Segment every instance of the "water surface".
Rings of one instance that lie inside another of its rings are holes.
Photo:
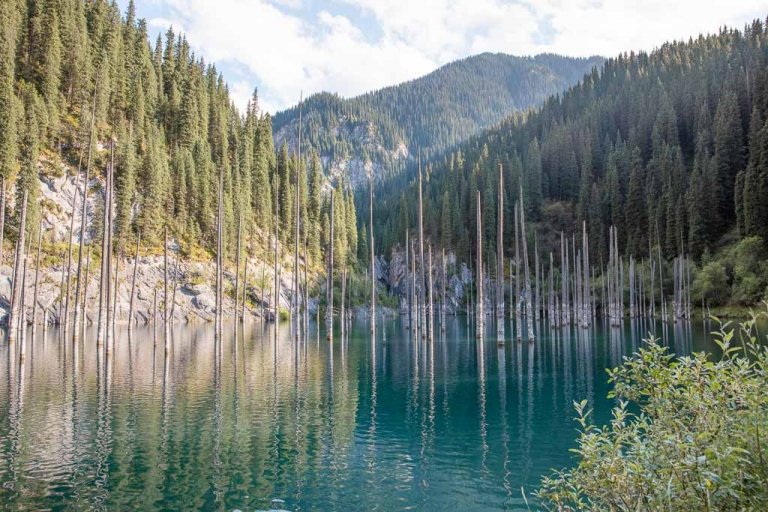
[[[622,329],[596,326],[588,330],[539,328],[536,343],[508,341],[501,347],[491,333],[480,343],[464,318],[449,318],[444,333],[438,326],[433,342],[412,338],[399,319],[379,323],[375,341],[366,323],[352,324],[348,339],[329,342],[311,325],[309,339],[296,343],[287,324],[277,328],[250,321],[237,330],[229,323],[221,342],[216,342],[212,325],[175,326],[168,341],[149,327],[117,332],[114,350],[107,356],[97,348],[93,331],[78,343],[63,342],[55,329],[26,340],[26,359],[19,363],[19,343],[0,342],[0,510],[252,510],[269,508],[271,498],[283,499],[288,510],[527,510],[524,499],[551,468],[569,465],[576,435],[573,401],[589,399],[599,423],[607,420],[613,402],[605,398],[609,390],[605,368],[616,366],[653,331],[678,353],[714,349],[703,323],[660,325],[628,320]]]

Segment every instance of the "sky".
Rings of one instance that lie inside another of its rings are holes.
[[[610,57],[624,51],[651,50],[670,40],[714,32],[725,25],[741,29],[747,21],[768,16],[768,0],[326,0],[135,0],[138,17],[147,19],[153,36],[169,28],[184,32],[196,54],[216,64],[230,86],[230,92],[238,107],[244,107],[254,88],[258,88],[261,108],[273,113],[296,104],[301,96],[327,90],[347,97],[419,77],[453,60],[484,52],[501,52],[516,55],[534,55],[545,51],[573,56],[601,55]],[[118,0],[124,11],[129,0]]]

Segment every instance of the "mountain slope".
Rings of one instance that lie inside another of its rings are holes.
[[[327,170],[336,175],[346,170],[353,183],[365,177],[366,172],[375,166],[378,177],[393,169],[420,150],[425,157],[435,154],[502,120],[515,111],[526,110],[575,83],[595,66],[602,64],[602,58],[579,59],[547,54],[525,57],[485,53],[448,64],[421,78],[348,99],[327,93],[315,94],[303,103],[303,143],[305,148],[313,149],[320,154]],[[273,126],[276,143],[286,142],[291,148],[296,144],[299,106],[274,115]],[[370,160],[370,167],[364,166]]]
[[[499,164],[503,165],[508,219],[522,187],[529,218],[540,222],[539,248],[559,254],[559,230],[579,234],[582,221],[587,223],[593,261],[608,261],[608,226],[617,226],[620,252],[647,259],[650,246],[671,258],[682,250],[707,264],[707,252],[714,252],[735,240],[760,236],[754,262],[743,267],[758,268],[766,253],[764,243],[768,238],[768,208],[764,207],[768,184],[768,33],[759,19],[741,31],[730,29],[684,42],[671,42],[650,53],[624,54],[610,60],[560,97],[553,97],[532,115],[515,117],[462,143],[457,149],[426,163],[425,224],[431,240],[464,256],[475,253],[476,191],[481,191],[486,251],[493,269],[496,244],[496,203]],[[376,231],[381,253],[403,241],[405,231],[415,227],[417,205],[413,171],[377,188]],[[726,267],[723,271],[729,280],[743,271],[755,277],[748,289],[737,291],[744,303],[759,301],[767,286],[759,271]],[[508,256],[514,245],[509,221],[503,242]],[[672,276],[671,267],[663,275]]]

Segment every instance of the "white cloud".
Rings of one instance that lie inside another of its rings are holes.
[[[449,61],[486,50],[522,55],[549,52],[582,56],[598,54],[612,56],[623,51],[643,49],[650,50],[668,40],[686,38],[713,31],[726,24],[740,28],[747,21],[768,14],[768,0],[698,0],[618,0],[522,0],[516,3],[503,0],[331,0],[318,8],[314,0],[145,0],[161,13],[150,24],[164,29],[169,24],[184,31],[196,52],[225,70],[247,70],[229,78],[234,100],[243,107],[253,87],[258,83],[262,107],[271,112],[295,104],[302,89],[305,95],[326,90],[349,96],[420,76]]]

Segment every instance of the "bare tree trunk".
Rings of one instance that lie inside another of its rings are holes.
[[[223,228],[223,189],[224,185],[223,176],[223,171],[219,171],[219,182],[217,198],[217,254],[216,277],[216,312],[215,323],[216,337],[220,339],[223,327],[222,325],[223,289],[223,267],[224,263],[223,254],[223,236],[222,232]]]
[[[32,322],[32,338],[34,342],[36,332],[37,320],[38,295],[39,285],[39,277],[41,253],[43,218],[41,214],[38,231],[37,252],[33,295]]]
[[[26,294],[26,281],[28,270],[29,251],[31,253],[31,240],[29,240],[27,249],[23,257],[23,273],[21,277],[20,308],[20,318],[18,324],[18,335],[20,346],[20,359],[23,360],[25,356],[26,334],[27,327]]]
[[[85,271],[85,275],[83,285],[83,291],[82,314],[81,316],[82,320],[82,329],[76,325],[74,330],[77,332],[79,328],[81,332],[84,333],[85,326],[87,322],[87,307],[88,289],[87,289],[90,276],[90,272],[92,251],[92,244],[88,244],[88,248],[86,266]]]
[[[445,332],[446,312],[446,302],[447,296],[446,292],[447,280],[447,268],[446,261],[445,250],[443,247],[442,252],[442,263],[441,286],[441,314],[440,318],[441,326],[441,332]]]
[[[517,201],[514,206],[515,240],[515,321],[516,337],[517,341],[522,341],[522,316],[520,282],[520,265],[521,267],[520,252],[519,213],[519,204]]]
[[[369,220],[370,226],[369,230],[370,246],[370,261],[371,283],[371,309],[370,313],[371,317],[371,332],[372,336],[375,336],[376,328],[376,295],[375,260],[374,232],[373,215],[373,178],[372,173],[369,179],[370,190],[369,195]]]
[[[291,321],[295,330],[295,340],[299,341],[299,318],[298,314],[299,304],[299,248],[301,216],[300,193],[300,182],[299,178],[302,164],[301,155],[301,133],[302,123],[303,91],[300,95],[299,110],[298,141],[298,160],[295,172],[295,205],[294,254],[293,288],[291,298]]]
[[[26,189],[23,194],[19,227],[19,234],[17,242],[13,275],[11,301],[11,308],[8,322],[9,344],[16,339],[17,323],[19,323],[19,304],[21,292],[21,274],[24,257],[25,243],[28,192]]]
[[[106,315],[105,310],[106,302],[108,302],[107,290],[107,283],[109,280],[109,269],[108,265],[109,257],[109,239],[108,235],[109,225],[109,207],[110,201],[109,197],[110,191],[111,162],[107,167],[106,177],[104,191],[104,197],[102,242],[99,297],[99,304],[97,326],[97,343],[100,347],[104,339],[105,333],[105,319]]]
[[[412,330],[412,312],[411,282],[412,279],[410,267],[410,248],[408,231],[406,228],[405,237],[405,277],[406,295],[405,293],[406,301],[407,329]]]
[[[340,321],[341,337],[342,343],[344,342],[346,333],[346,304],[345,300],[346,296],[347,276],[347,270],[345,266],[342,270],[341,285],[341,294],[340,301],[341,299],[340,310]]]
[[[482,339],[484,332],[484,302],[483,289],[484,285],[483,280],[482,245],[482,228],[481,205],[481,196],[479,191],[476,192],[477,222],[477,232],[476,236],[477,240],[476,258],[477,304],[477,318],[476,322],[477,328],[477,337]]]
[[[531,289],[527,243],[527,238],[524,217],[524,209],[522,187],[521,185],[520,192],[520,218],[522,243],[525,271],[525,279],[526,313],[528,332],[528,341],[534,341],[533,320],[531,298]]]
[[[71,277],[72,251],[77,203],[77,199],[79,191],[80,168],[78,168],[78,172],[74,186],[70,224],[69,231],[69,236],[67,254],[66,279],[64,309],[62,314],[64,339],[67,339],[67,334],[69,323],[69,308]]]
[[[279,259],[279,198],[277,181],[275,181],[274,200],[275,209],[274,214],[274,237],[275,241],[274,252],[274,319],[276,326],[279,321],[279,308],[280,286]],[[275,330],[275,343],[277,340],[277,327]]]
[[[172,288],[171,299],[171,303],[169,323],[173,323],[175,316],[176,298],[176,294],[178,287],[178,283],[180,275],[179,262],[179,256],[178,251],[175,256],[174,272]],[[235,298],[235,310],[237,310],[237,298]]]
[[[247,294],[248,286],[248,257],[250,250],[246,248],[244,259],[243,284],[242,299],[240,311],[240,321],[243,322],[245,318],[245,311]],[[249,247],[252,247],[252,235],[249,243]]]
[[[109,337],[112,339],[112,344],[114,344],[115,336],[115,330],[117,315],[119,288],[120,253],[118,250],[115,259],[114,284],[111,297],[111,306],[110,323],[108,327],[110,331]]]
[[[169,336],[169,321],[170,323],[169,314],[170,310],[169,305],[169,277],[168,270],[169,272],[168,261],[168,230],[167,225],[164,228],[164,241],[163,264],[164,293],[163,296],[163,317],[164,331],[166,338]]]
[[[0,266],[2,266],[4,261],[4,231],[5,227],[6,207],[6,182],[4,176],[0,180]]]
[[[334,190],[332,189],[330,193],[330,241],[329,239],[330,249],[328,255],[327,282],[327,296],[326,317],[327,337],[328,341],[333,339],[333,278],[334,256]]]
[[[307,225],[305,221],[304,226],[304,269],[303,306],[304,326],[305,340],[308,339],[309,319],[308,306],[309,308],[309,293],[308,268],[309,264],[308,241]]]
[[[128,332],[132,332],[134,321],[134,310],[135,294],[138,264],[141,236],[141,232],[138,233],[134,261],[134,267],[133,271],[129,303],[128,322]]]
[[[434,288],[433,275],[432,245],[430,243],[428,250],[428,276],[429,284],[428,282],[429,296],[429,319],[428,332],[430,341],[434,340],[434,312],[433,289]]]
[[[419,260],[420,264],[419,275],[419,292],[421,296],[420,301],[419,321],[421,326],[422,339],[426,336],[427,332],[426,327],[425,284],[425,269],[424,246],[423,211],[422,173],[421,166],[421,160],[419,155],[418,208],[419,246]]]
[[[505,309],[503,288],[504,278],[504,248],[503,244],[504,228],[504,189],[503,168],[501,163],[499,163],[498,170],[498,181],[497,218],[497,266],[496,289],[496,310],[497,332],[503,332],[504,313]]]
[[[73,330],[75,339],[78,336],[81,307],[80,299],[81,295],[81,287],[83,260],[83,247],[85,243],[85,236],[87,221],[87,198],[90,175],[90,171],[92,160],[92,155],[95,121],[95,113],[96,95],[94,90],[93,101],[91,109],[91,120],[89,136],[87,157],[84,180],[84,187],[82,197],[80,228],[80,237],[78,249],[78,257],[76,277]],[[84,299],[83,300],[82,309],[84,313],[86,308]],[[83,319],[83,326],[85,323],[85,319]],[[87,295],[84,291],[82,295]]]
[[[241,245],[242,226],[241,215],[238,215],[236,250],[235,284],[234,299],[234,310],[235,322],[237,323],[239,315],[238,308],[240,285],[240,267]]]

